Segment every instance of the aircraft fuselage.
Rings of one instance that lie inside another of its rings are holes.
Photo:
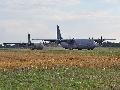
[[[72,49],[70,50],[75,49],[81,50],[82,49],[86,49],[91,50],[89,49],[93,50],[96,46],[96,42],[95,44],[94,40],[88,39],[74,39],[74,42],[61,42],[60,44],[63,48],[68,49]]]

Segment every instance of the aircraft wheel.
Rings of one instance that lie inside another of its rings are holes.
[[[34,50],[34,48],[31,48],[31,50]]]
[[[81,50],[83,49],[79,49],[77,50]]]
[[[69,50],[73,50],[73,48],[69,48]]]

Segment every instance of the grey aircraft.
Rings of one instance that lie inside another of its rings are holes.
[[[4,47],[6,47],[8,45],[16,45],[14,46],[18,47],[22,48],[20,47],[24,48],[28,48],[32,50],[37,49],[38,50],[42,50],[44,46],[43,45],[42,43],[32,43],[31,41],[31,37],[29,33],[28,36],[28,42],[26,43],[3,43]]]
[[[63,39],[60,32],[59,26],[57,24],[57,39],[31,39],[34,40],[41,40],[46,41],[55,42],[61,45],[63,48],[71,50],[76,49],[80,50],[85,49],[92,50],[97,46],[96,42],[97,43],[101,45],[103,41],[108,40],[117,40],[115,39],[103,39],[101,36],[101,39],[92,39],[94,38],[90,39],[73,39],[75,38],[71,39]]]
[[[81,50],[84,49],[93,50],[96,46],[96,44],[94,40],[92,39],[73,39],[75,38],[71,39],[63,39],[60,32],[59,26],[57,24],[57,39],[31,39],[34,40],[41,40],[46,41],[55,42],[61,45],[63,48],[72,50],[75,49]]]

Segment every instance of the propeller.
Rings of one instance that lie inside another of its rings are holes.
[[[89,36],[89,39],[94,40],[93,36],[91,39]]]
[[[100,45],[102,45],[105,40],[117,40],[115,39],[103,39],[102,35],[100,39],[99,38],[97,39],[92,39]]]
[[[93,39],[93,36],[92,39],[100,45],[102,45],[104,43],[102,42],[106,40],[102,38],[104,37],[101,36],[99,40],[99,38],[97,39]]]
[[[98,43],[101,45],[104,43],[102,42],[106,39],[103,39],[102,35]]]
[[[68,39],[67,43],[72,44],[74,43],[74,38],[69,40]]]

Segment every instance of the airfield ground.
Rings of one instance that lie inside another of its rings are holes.
[[[38,51],[24,50],[18,49],[20,50],[14,49],[1,49],[0,52],[0,89],[3,90],[32,90],[120,90],[120,49],[118,48],[98,48],[92,51],[84,50],[80,51],[74,50],[75,51],[65,50],[46,50]]]
[[[28,68],[52,68],[57,66],[74,67],[74,66],[77,67],[94,68],[104,68],[115,67],[120,65],[120,50],[118,49],[97,49],[93,51],[89,51],[85,50],[81,51],[74,50],[76,51],[62,50],[48,50],[38,51],[24,50],[20,50],[12,49],[10,50],[1,50],[0,53],[0,69],[11,69]]]

